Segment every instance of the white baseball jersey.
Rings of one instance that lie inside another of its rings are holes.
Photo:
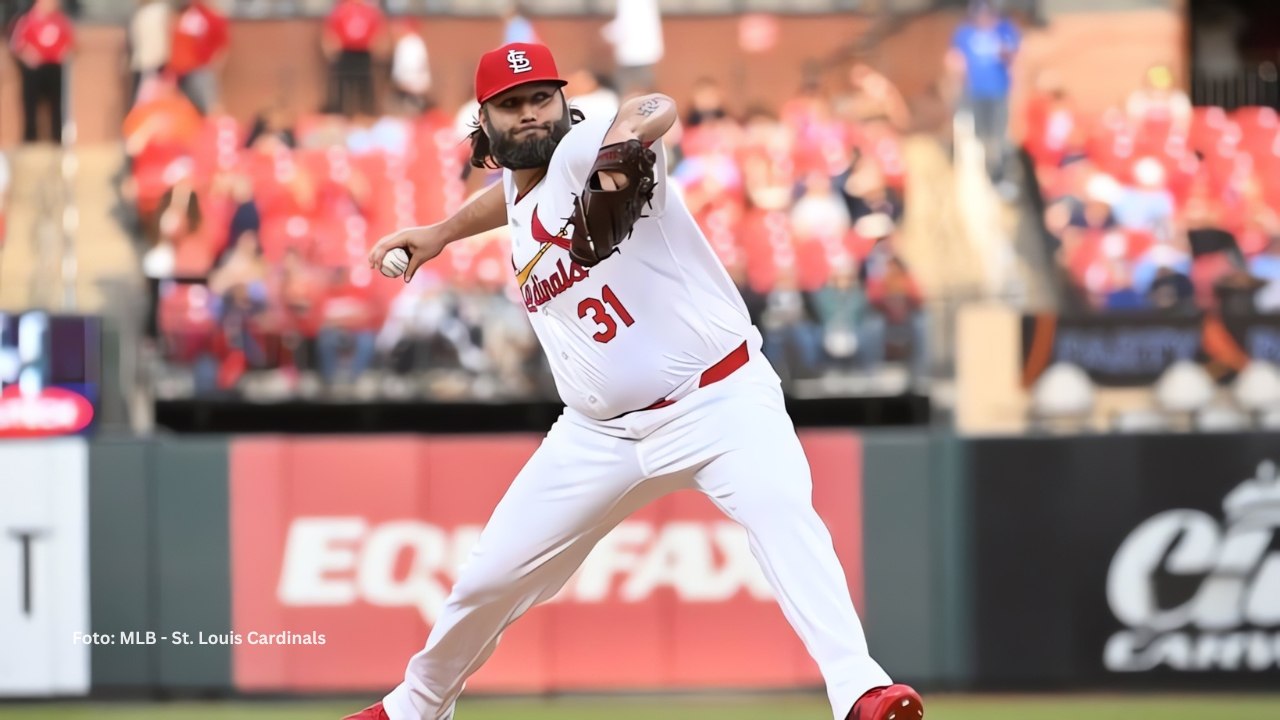
[[[613,117],[591,117],[575,125],[556,147],[545,178],[520,198],[511,171],[504,171],[503,178],[512,243],[512,261],[533,328],[548,357],[559,394],[566,405],[597,421],[647,407],[659,400],[677,398],[697,387],[701,373],[746,342],[753,351],[759,348],[760,337],[751,324],[742,297],[677,193],[669,192],[664,152],[658,142],[654,204],[612,256],[587,269],[572,261],[567,246],[573,230],[568,224],[576,197],[582,192]]]

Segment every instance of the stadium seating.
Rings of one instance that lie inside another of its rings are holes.
[[[326,324],[320,309],[306,323],[281,304],[298,271],[324,278],[307,297],[320,308],[328,307],[334,281],[361,287],[375,330],[386,321],[391,304],[404,289],[397,283],[373,282],[368,272],[357,272],[372,242],[400,228],[438,221],[461,205],[469,187],[463,175],[469,149],[449,115],[434,111],[417,118],[386,117],[361,124],[326,115],[302,115],[287,129],[264,117],[252,128],[227,116],[209,116],[189,147],[171,143],[144,149],[133,165],[140,213],[162,213],[176,183],[188,183],[198,200],[202,221],[190,231],[159,239],[174,246],[171,272],[163,273],[156,321],[168,361],[182,366],[203,359],[221,364],[246,362],[245,371],[257,370],[256,362],[310,364],[307,347]],[[719,257],[763,303],[757,322],[776,317],[768,301],[782,279],[810,295],[825,287],[835,268],[858,265],[862,283],[875,278],[890,255],[895,219],[884,212],[900,212],[906,169],[896,133],[883,127],[859,128],[835,118],[811,98],[789,104],[780,119],[767,119],[769,132],[755,137],[729,118],[685,130],[672,158],[672,178]],[[445,312],[458,314],[474,293],[513,295],[504,233],[497,232],[450,246],[426,274],[443,282]],[[234,254],[237,235],[252,229],[263,261],[250,285],[254,297],[248,331],[264,344],[281,332],[300,351],[256,358],[237,354],[240,343],[224,326],[225,301],[198,282],[215,276]],[[810,310],[784,324],[802,323],[818,334],[827,320]],[[844,317],[835,322],[862,322],[877,311],[858,287],[863,320]],[[466,332],[478,346],[485,344],[482,325],[473,321]],[[393,364],[395,340],[384,340],[384,364]],[[884,352],[865,342],[861,355],[880,356]],[[221,386],[239,373],[221,372]],[[872,192],[870,201],[854,194]],[[198,336],[221,335],[215,342]]]

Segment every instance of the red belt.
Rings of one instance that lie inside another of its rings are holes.
[[[745,340],[741,345],[702,373],[697,387],[702,388],[720,381],[728,377],[746,364],[749,359],[749,353]],[[669,399],[663,398],[646,407],[624,413],[611,419],[616,419],[631,413],[662,408],[675,403],[677,399]]]

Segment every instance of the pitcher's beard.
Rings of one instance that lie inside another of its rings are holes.
[[[499,165],[512,170],[533,169],[547,166],[558,144],[568,132],[572,123],[567,107],[564,117],[550,126],[548,133],[528,139],[518,139],[511,133],[497,133],[486,117],[484,120],[490,141],[490,154]]]

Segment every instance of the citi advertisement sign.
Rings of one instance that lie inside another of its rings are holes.
[[[1276,534],[1280,524],[1280,479],[1273,461],[1260,462],[1255,474],[1228,493],[1222,501],[1223,520],[1196,509],[1171,509],[1151,517],[1133,529],[1116,551],[1107,576],[1106,595],[1111,614],[1125,627],[1108,638],[1103,654],[1104,666],[1111,672],[1142,672],[1164,667],[1178,671],[1222,671],[1254,673],[1280,669],[1280,545]]]
[[[982,689],[1013,690],[1036,687],[1196,690],[1274,689],[1280,681],[1280,443],[1274,432],[1248,433],[1183,433],[985,440],[971,444],[974,546],[975,674]]]

